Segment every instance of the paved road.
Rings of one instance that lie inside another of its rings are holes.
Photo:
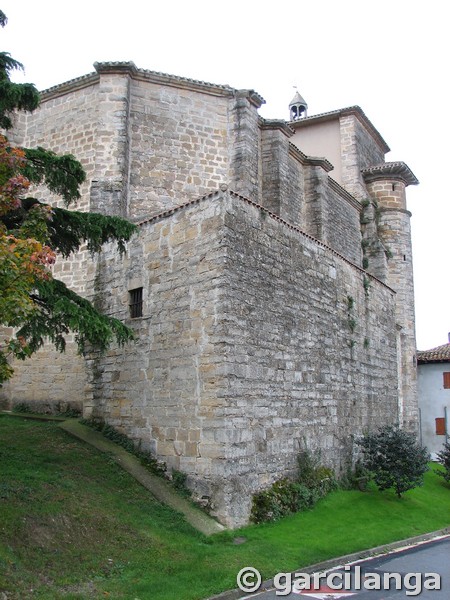
[[[330,589],[325,578],[320,578],[320,589],[316,589],[291,591],[288,595],[277,595],[275,590],[249,595],[242,594],[246,600],[250,598],[256,600],[274,600],[282,598],[293,600],[337,600],[344,597],[353,600],[401,600],[405,598],[417,598],[421,600],[450,600],[450,535],[439,539],[419,544],[409,548],[347,565],[340,565],[326,572],[336,576],[330,580],[332,588],[342,582],[345,589],[340,590]],[[384,575],[398,573],[398,581],[403,589],[395,589],[395,577],[391,578],[391,586],[384,585]],[[440,576],[441,589],[423,589],[427,581],[431,588],[438,579],[425,574],[435,573]],[[383,589],[365,589],[380,584]],[[415,576],[407,575],[412,573],[419,574]],[[279,583],[285,583],[284,577]],[[287,584],[286,589],[293,589]]]

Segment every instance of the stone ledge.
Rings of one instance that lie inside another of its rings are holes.
[[[0,413],[1,414],[13,417],[27,419],[32,420],[49,421],[64,422],[68,417],[62,417],[53,415],[43,414],[15,412],[6,410],[2,410]]]
[[[107,453],[125,470],[154,495],[156,499],[184,515],[186,519],[195,529],[208,536],[225,530],[224,526],[205,513],[194,507],[189,501],[182,497],[162,478],[152,474],[140,464],[139,460],[120,446],[107,439],[100,433],[80,423],[75,419],[67,419],[59,426],[69,434],[91,445],[101,451]]]

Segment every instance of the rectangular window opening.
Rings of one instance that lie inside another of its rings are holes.
[[[129,309],[131,318],[138,318],[143,316],[143,288],[141,287],[129,291]]]
[[[436,435],[445,435],[446,433],[446,428],[445,419],[446,418],[442,417],[440,418],[436,418],[435,421],[436,431]]]
[[[450,389],[450,372],[444,372],[443,375],[443,385],[444,389]]]

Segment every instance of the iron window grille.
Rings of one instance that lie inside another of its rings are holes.
[[[137,318],[142,317],[143,313],[143,288],[141,287],[129,291],[129,309],[131,318]]]

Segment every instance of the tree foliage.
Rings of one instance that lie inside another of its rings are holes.
[[[131,330],[118,320],[102,314],[87,300],[81,297],[53,277],[51,267],[59,255],[67,257],[85,244],[90,252],[98,252],[107,241],[116,241],[121,254],[136,227],[124,219],[92,213],[85,213],[68,209],[70,204],[80,198],[80,187],[85,180],[85,174],[81,164],[71,155],[58,156],[53,151],[43,148],[19,148],[11,144],[5,135],[0,135],[0,325],[15,329],[16,333],[2,336],[0,347],[0,383],[11,377],[13,370],[9,363],[12,357],[24,359],[30,356],[48,339],[62,352],[65,348],[65,336],[73,331],[80,352],[84,352],[88,344],[104,352],[113,340],[121,345],[133,338]],[[0,52],[0,128],[7,131],[12,128],[15,111],[34,111],[39,103],[39,94],[33,84],[16,84],[9,79],[12,70],[24,68],[6,52]],[[29,196],[30,186],[38,186],[63,200],[66,208],[52,206],[47,202]],[[6,24],[6,16],[0,10],[0,27]]]
[[[23,65],[19,62],[11,57],[9,53],[5,52],[0,52],[0,128],[8,130],[12,127],[12,121],[10,115],[16,110],[32,111],[37,108],[39,101],[39,94],[35,86],[29,83],[19,84],[11,82],[10,77],[11,73],[15,70],[23,70]],[[4,27],[7,22],[6,15],[0,10],[0,26]]]
[[[440,470],[436,471],[438,475],[442,476],[450,484],[450,441],[445,441],[443,448],[437,455],[437,459],[444,469],[444,471]]]
[[[368,433],[358,442],[362,449],[363,457],[362,464],[370,473],[379,490],[394,489],[398,497],[408,490],[422,485],[424,475],[428,468],[429,454],[426,448],[421,446],[417,441],[415,435],[396,426],[384,426],[375,433]]]

